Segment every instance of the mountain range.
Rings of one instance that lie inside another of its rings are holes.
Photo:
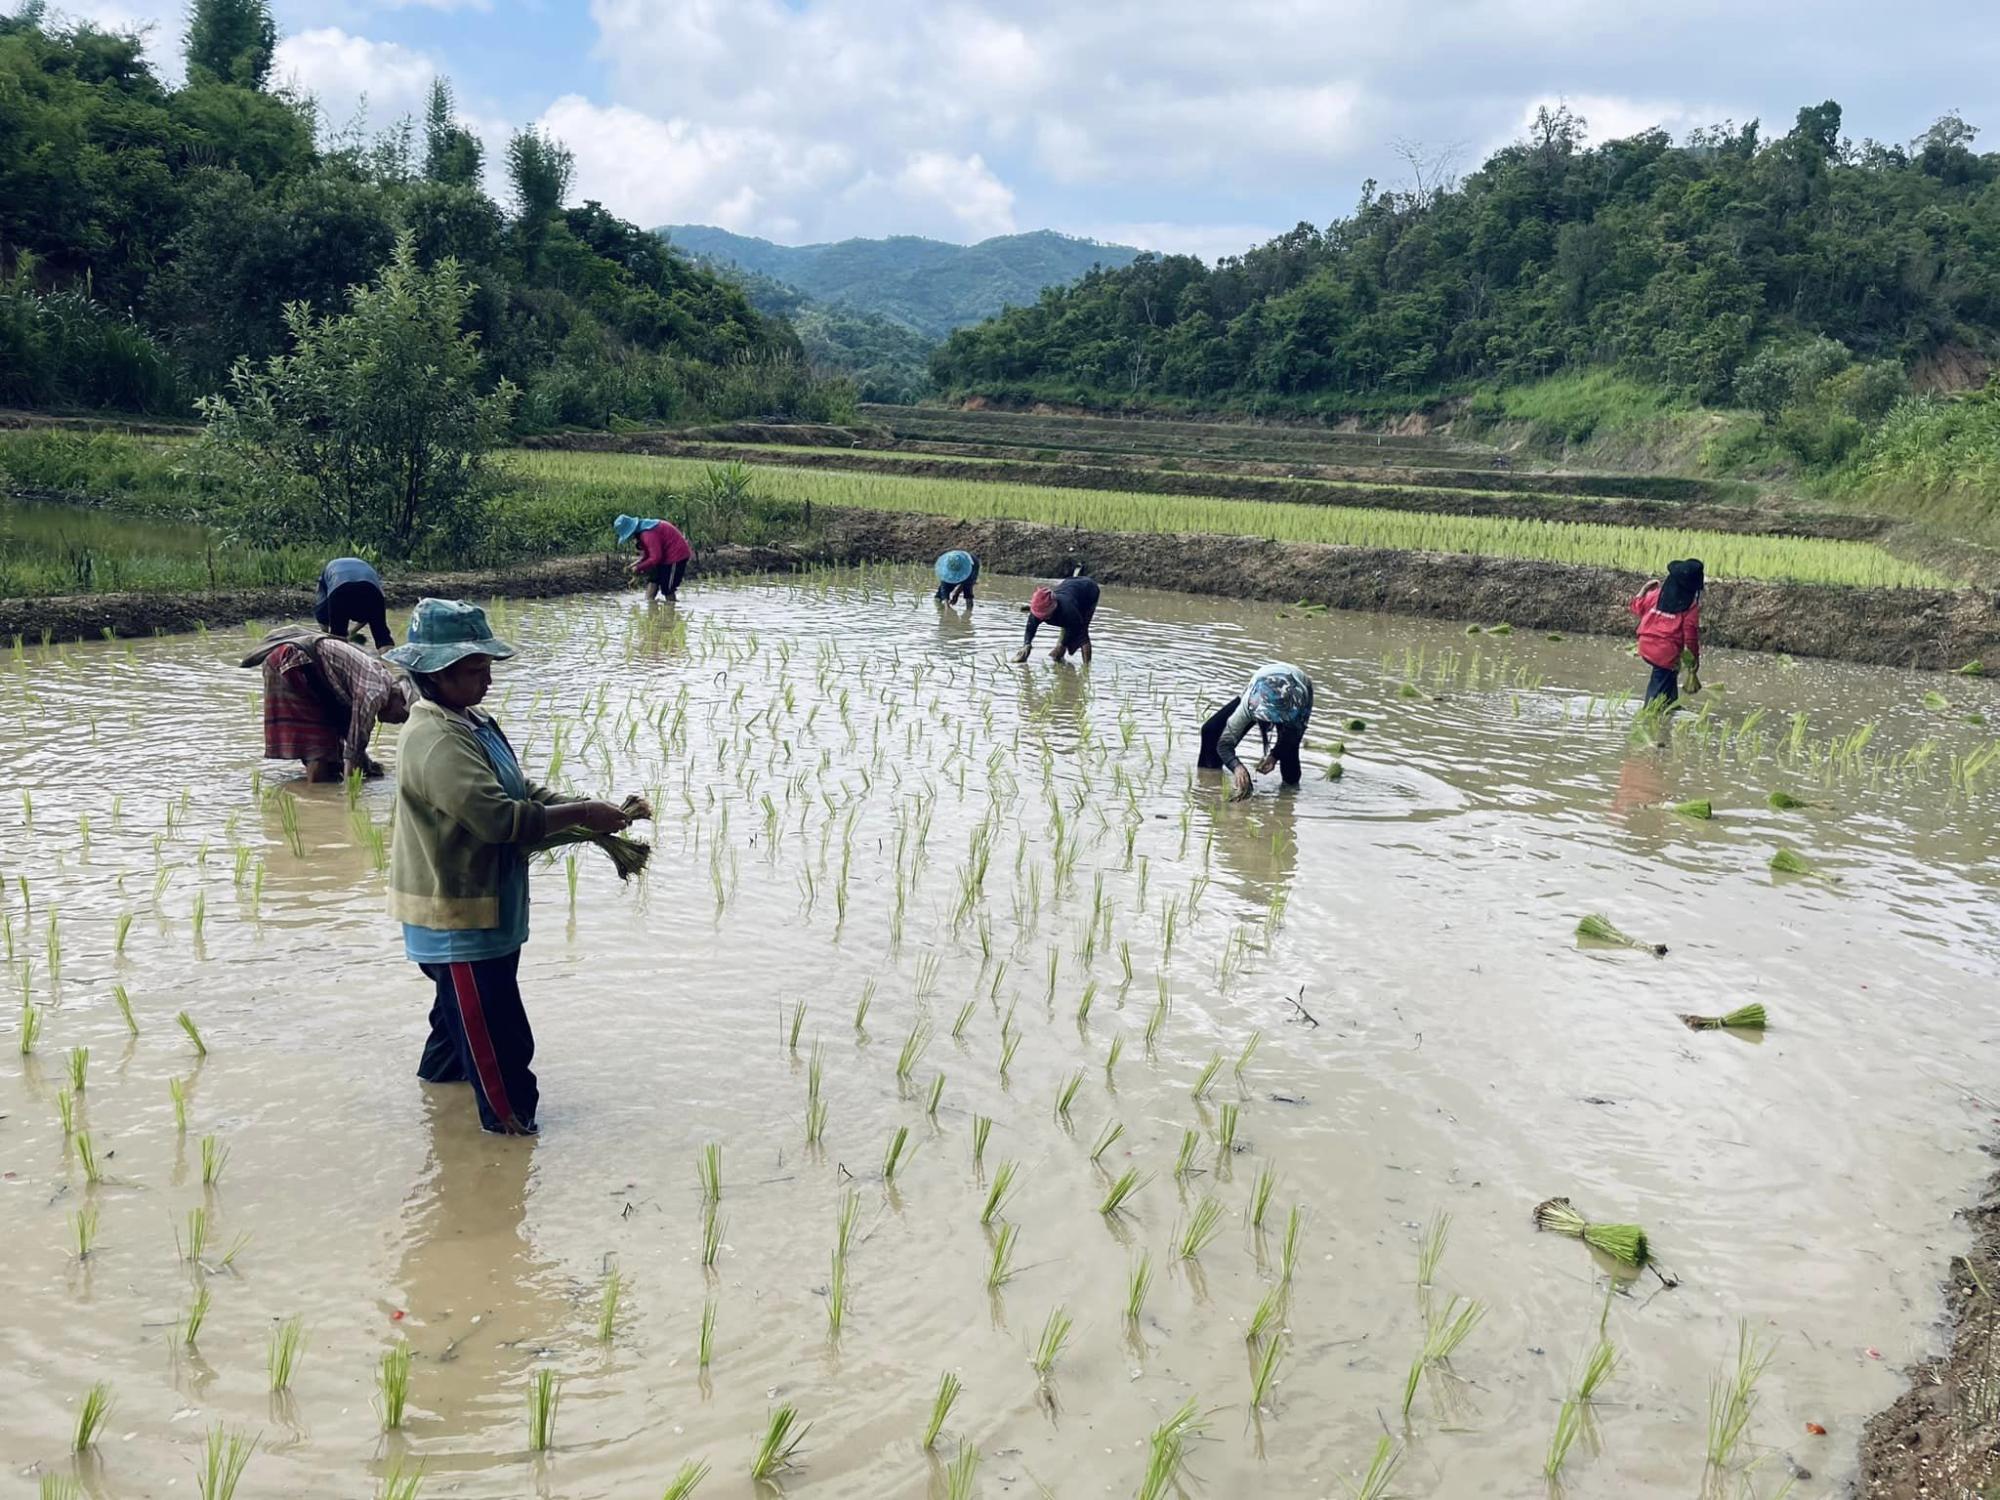
[[[677,248],[698,260],[727,264],[797,289],[815,302],[878,316],[936,343],[955,329],[987,319],[1006,307],[1032,305],[1045,287],[1071,283],[1094,266],[1117,268],[1128,265],[1141,253],[1132,247],[1106,244],[1046,230],[991,238],[965,246],[910,235],[789,247],[709,226],[669,225],[656,230]]]

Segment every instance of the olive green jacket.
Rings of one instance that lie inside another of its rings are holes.
[[[526,800],[509,796],[469,721],[427,700],[417,702],[398,740],[398,787],[388,885],[389,911],[398,921],[441,930],[485,929],[499,926],[500,846],[518,845],[523,858],[548,835],[548,807],[562,798],[530,780]]]

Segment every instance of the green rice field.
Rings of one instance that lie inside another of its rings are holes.
[[[1674,556],[1700,555],[1714,578],[1760,579],[1875,587],[1952,588],[1951,580],[1869,544],[1569,522],[1457,516],[1008,484],[753,466],[754,482],[763,493],[792,502],[971,519],[1001,518],[1094,530],[1239,535],[1285,541],[1521,558],[1653,574]],[[514,452],[503,461],[508,472],[554,487],[576,486],[612,497],[629,490],[681,489],[699,482],[707,464],[634,455]]]

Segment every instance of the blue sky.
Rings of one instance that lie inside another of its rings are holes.
[[[1515,136],[1539,103],[1562,100],[1590,120],[1594,137],[1757,117],[1780,132],[1802,104],[1839,100],[1850,136],[1908,141],[1949,108],[2000,133],[2000,108],[1983,120],[2000,68],[2000,12],[1987,0],[1424,0],[1015,0],[593,0],[278,0],[281,73],[322,98],[328,120],[345,121],[365,95],[375,126],[418,108],[435,71],[452,78],[466,122],[496,145],[510,127],[538,121],[576,152],[579,192],[640,223],[706,222],[791,243],[861,234],[920,233],[960,241],[1039,227],[1208,256],[1233,252],[1305,218],[1321,224],[1351,208],[1364,179],[1407,184],[1406,147],[1454,158],[1463,171]],[[119,24],[153,24],[153,52],[168,72],[177,70],[181,8],[144,0],[80,0],[70,11]]]

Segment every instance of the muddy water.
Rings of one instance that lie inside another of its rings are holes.
[[[413,1079],[429,995],[383,915],[381,881],[339,791],[257,778],[255,678],[231,666],[240,635],[71,648],[0,663],[0,785],[32,792],[0,809],[11,1017],[24,982],[44,1021],[38,1049],[0,1067],[0,1249],[13,1289],[0,1337],[0,1445],[10,1475],[75,1471],[97,1496],[180,1495],[210,1425],[260,1436],[242,1495],[368,1495],[398,1457],[424,1463],[427,1494],[655,1495],[686,1459],[712,1463],[703,1496],[752,1496],[748,1465],[768,1409],[789,1401],[814,1425],[782,1487],[831,1497],[943,1494],[942,1461],[976,1443],[982,1494],[1131,1495],[1145,1467],[1144,1434],[1189,1397],[1210,1414],[1185,1480],[1193,1493],[1334,1496],[1393,1433],[1404,1495],[1534,1495],[1557,1411],[1602,1316],[1620,1360],[1566,1471],[1576,1494],[1689,1494],[1702,1485],[1707,1390],[1744,1321],[1775,1349],[1743,1449],[1754,1493],[1838,1494],[1862,1418],[1895,1394],[1900,1364],[1929,1348],[1936,1276],[1983,1162],[1988,1006],[1999,967],[1992,784],[1956,789],[1948,762],[1984,744],[1995,691],[1954,682],[1950,713],[1922,707],[1934,677],[1716,653],[1712,717],[1663,748],[1631,741],[1622,696],[1642,678],[1621,648],[1120,591],[1103,612],[1094,667],[1010,666],[1025,583],[994,578],[972,621],[938,615],[924,588],[854,576],[700,588],[675,620],[605,597],[502,610],[523,655],[501,671],[493,706],[532,766],[584,792],[652,788],[661,813],[655,869],[631,888],[586,851],[572,911],[562,865],[540,870],[522,983],[537,1027],[544,1135],[530,1143],[481,1136],[467,1091]],[[1190,767],[1199,717],[1274,655],[1306,665],[1320,685],[1306,784],[1233,806]],[[1649,1230],[1673,1289],[1530,1228],[1530,1207],[1551,1193]],[[1284,1218],[1303,1211],[1283,1360],[1268,1410],[1252,1413],[1245,1323],[1279,1276]],[[1484,1322],[1399,1413],[1426,1314],[1460,1295],[1486,1304]],[[1012,1278],[992,1291],[981,1202],[999,1162],[1020,1163]],[[385,1439],[372,1406],[375,1361],[400,1338],[416,1354],[406,1431]],[[106,1180],[92,1188],[57,1118],[70,1047],[91,1049],[78,1111]],[[826,1295],[837,1211],[859,1193],[843,1333],[829,1339]],[[562,1378],[553,1453],[528,1454],[525,1389],[540,1367]],[[722,1146],[721,1249],[704,1271],[697,1151]],[[67,1456],[75,1406],[92,1379],[110,1381],[117,1405],[93,1452]],[[296,1314],[308,1343],[289,1393],[267,1391],[266,1339]],[[1766,1004],[1768,1035],[1691,1034],[1674,1013]],[[1570,933],[1588,910],[1672,952],[1579,951]],[[948,1368],[966,1387],[934,1456],[917,1447],[932,1390]],[[1205,1197],[1224,1209],[1218,1237],[1191,1263],[1171,1242]],[[1077,1328],[1046,1383],[1028,1354],[1058,1304]],[[825,1143],[805,1146],[808,1052],[824,1044]],[[987,877],[962,921],[960,873],[977,825],[993,829]],[[1415,1287],[1421,1227],[1452,1216],[1434,1290]],[[1157,1272],[1139,1324],[1122,1320],[1127,1270],[1145,1252]],[[1097,1213],[1109,1173],[1151,1174],[1122,1217]],[[1839,879],[1773,879],[1766,860],[1784,844]],[[1818,745],[1874,721],[1862,755],[1814,767]],[[1263,1166],[1281,1174],[1263,1234],[1243,1216]],[[212,1220],[199,1274],[176,1251],[196,1206]],[[175,1338],[197,1278],[211,1305],[193,1352]],[[627,1287],[611,1342],[596,1337],[608,1268]],[[79,1263],[68,1238],[79,1205],[98,1211],[97,1248]],[[897,1054],[919,1017],[935,1034],[901,1086]],[[211,1133],[230,1152],[219,1182],[202,1187],[200,1141]],[[915,1149],[885,1187],[882,1156],[898,1126]],[[1804,751],[1774,748],[1797,710],[1812,715]],[[1764,741],[1713,732],[1762,707]],[[698,1368],[697,1326],[714,1301],[712,1364]],[[973,1117],[992,1118],[984,1172],[972,1164]],[[1239,1109],[1235,1153],[1217,1152],[1224,1102]],[[1715,802],[1705,824],[1663,810],[1692,796]],[[210,1046],[199,1059],[172,1019],[185,1008]],[[1196,1172],[1175,1181],[1175,1153],[1198,1130]],[[1151,1049],[1143,1035],[1163,984],[1171,1007]],[[1125,1131],[1094,1168],[1090,1148],[1107,1121]],[[128,988],[140,1032],[128,1037],[111,986]],[[177,1132],[169,1080],[184,1080],[188,1129]],[[392,796],[374,785],[360,808],[381,823]],[[807,1006],[795,1056],[780,1017]],[[1770,812],[1780,786],[1819,805]],[[1082,1073],[1067,1126],[1054,1101]],[[1003,1017],[1020,1042],[1001,1076]]]

